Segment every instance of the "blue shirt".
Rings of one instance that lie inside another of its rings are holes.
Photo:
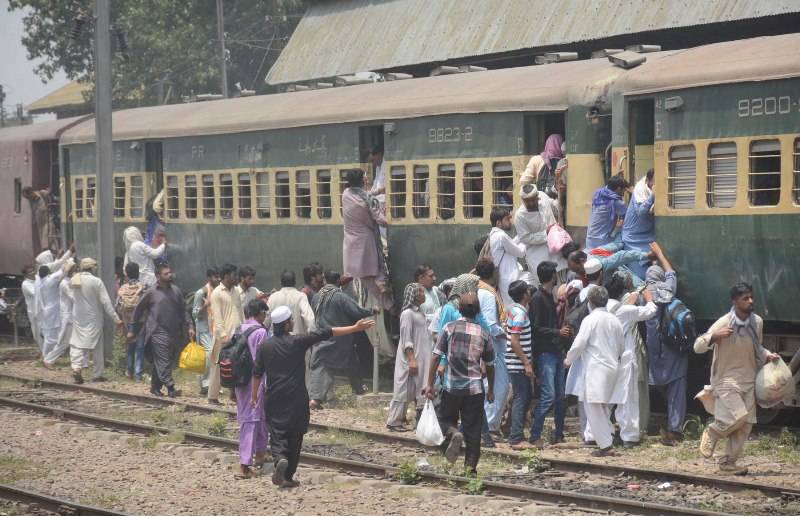
[[[666,305],[658,304],[657,313],[653,318],[645,322],[647,332],[646,337],[647,355],[649,366],[649,385],[664,385],[687,376],[688,368],[688,353],[682,353],[671,348],[662,342],[658,326]],[[674,294],[676,290],[677,280],[675,272],[666,272],[665,280]]]
[[[602,246],[613,241],[613,235],[616,225],[616,219],[611,217],[608,206],[604,205],[592,206],[587,228],[586,247],[589,249]],[[615,205],[617,218],[624,218],[626,213],[626,206],[623,200],[616,200]]]
[[[628,248],[644,251],[649,251],[649,244],[655,240],[654,215],[650,212],[654,202],[654,195],[650,195],[648,199],[640,204],[633,200],[629,203],[625,217],[622,232],[622,242]]]
[[[452,303],[448,302],[441,309],[439,320],[439,325],[437,331],[440,334],[448,323],[455,321],[463,317],[461,314]],[[483,314],[479,312],[474,320],[477,323],[485,330],[491,334],[490,328]]]

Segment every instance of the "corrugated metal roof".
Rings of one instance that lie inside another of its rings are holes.
[[[800,2],[789,0],[562,0],[556,2],[542,0],[348,0],[316,3],[310,7],[267,76],[268,84],[282,84],[375,70],[381,70],[424,63],[433,63],[452,59],[607,38],[612,36],[800,12]]]
[[[85,92],[91,90],[91,85],[74,81],[35,101],[27,106],[27,111],[31,113],[40,112],[49,112],[60,108],[85,105],[86,101],[83,95]]]
[[[20,142],[28,142],[45,140],[58,139],[61,133],[64,129],[81,121],[83,117],[71,117],[62,119],[41,122],[28,125],[4,128],[0,128],[0,154],[3,153],[5,145],[16,144]]]

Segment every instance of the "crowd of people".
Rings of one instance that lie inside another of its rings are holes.
[[[661,442],[670,446],[681,439],[686,412],[688,352],[714,351],[712,383],[717,406],[715,422],[703,434],[701,453],[710,457],[719,438],[729,437],[721,472],[743,473],[736,463],[755,417],[754,382],[758,362],[780,358],[761,347],[762,320],[753,313],[753,289],[740,283],[731,290],[732,310],[696,340],[688,327],[672,331],[676,313],[692,314],[677,298],[677,274],[654,234],[653,171],[630,187],[621,176],[613,176],[593,196],[584,249],[565,230],[566,170],[562,137],[553,134],[542,155],[533,157],[518,185],[521,204],[515,211],[492,209],[488,234],[474,243],[475,268],[438,283],[433,267],[420,265],[403,291],[392,397],[385,426],[393,432],[409,431],[427,402],[433,399],[445,440],[443,452],[454,463],[464,445],[466,471],[475,473],[482,449],[506,435],[512,449],[542,448],[564,441],[568,394],[576,397],[583,441],[596,445],[595,456],[614,455],[614,416],[624,449],[637,445],[648,428],[650,387],[662,394],[669,414]],[[348,376],[354,393],[363,393],[355,350],[365,331],[375,327],[374,316],[394,307],[384,246],[386,222],[382,174],[377,173],[367,190],[363,170],[349,171],[342,197],[344,229],[343,274],[312,263],[303,268],[304,285],[299,289],[294,271],[282,271],[279,288],[267,293],[256,288],[256,271],[251,267],[226,264],[206,270],[207,282],[187,297],[174,283],[167,255],[166,228],[156,212],[145,235],[132,225],[122,235],[126,248],[113,301],[96,273],[97,264],[92,258],[74,259],[75,249],[39,254],[35,266],[25,266],[23,290],[33,333],[47,369],[68,349],[75,383],[83,383],[83,371],[93,362],[91,381],[104,381],[103,337],[113,323],[124,330],[127,377],[141,382],[146,359],[151,365],[150,392],[155,396],[181,396],[172,374],[183,346],[193,338],[205,349],[206,365],[199,387],[210,404],[218,404],[223,382],[231,387],[240,426],[240,476],[249,477],[264,462],[268,445],[274,461],[273,483],[291,488],[311,410],[321,409],[331,393],[336,374]],[[250,358],[244,379],[223,355]],[[545,443],[544,420],[552,410],[555,428]],[[382,171],[382,149],[375,148],[375,171]],[[352,284],[361,284],[369,294],[365,303]],[[409,419],[408,408],[413,401],[417,414]],[[225,354],[237,346],[245,353]]]

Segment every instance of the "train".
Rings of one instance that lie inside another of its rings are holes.
[[[702,328],[729,309],[728,287],[741,279],[755,285],[757,311],[765,318],[765,346],[782,354],[796,372],[800,367],[800,304],[793,303],[793,289],[800,285],[800,51],[800,33],[716,43],[682,50],[628,51],[603,57],[530,66],[204,102],[118,110],[113,113],[113,171],[113,199],[97,199],[93,118],[73,120],[51,130],[49,145],[58,145],[58,175],[63,242],[76,242],[82,255],[96,255],[96,207],[98,202],[113,202],[117,253],[122,254],[122,230],[129,225],[144,226],[147,200],[164,189],[170,260],[179,272],[179,283],[193,287],[203,283],[205,266],[227,262],[256,266],[261,280],[275,285],[282,269],[300,270],[306,262],[319,261],[330,268],[341,268],[342,225],[340,199],[347,170],[370,167],[367,156],[374,146],[383,145],[387,192],[388,242],[394,292],[400,293],[419,263],[431,264],[440,278],[453,276],[474,266],[473,240],[489,231],[489,212],[499,206],[512,209],[520,204],[517,182],[530,156],[541,152],[546,137],[556,132],[565,136],[568,164],[566,225],[575,236],[585,234],[593,193],[611,174],[621,173],[632,182],[655,169],[656,234],[679,272],[678,296],[693,310]],[[17,242],[3,241],[2,270],[15,270],[34,253],[33,247],[6,255]],[[4,227],[22,227],[28,222],[0,203]],[[3,184],[11,185],[15,170],[0,166]],[[704,361],[691,373],[698,379],[708,376]],[[20,163],[19,158],[0,156],[0,162]],[[14,207],[20,203],[18,191],[14,189]],[[786,404],[797,408],[800,396]]]

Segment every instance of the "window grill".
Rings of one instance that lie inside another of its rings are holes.
[[[707,201],[708,207],[732,208],[736,202],[737,184],[737,148],[734,142],[710,144],[708,151]]]
[[[221,216],[224,219],[232,219],[233,217],[234,204],[233,191],[234,190],[233,183],[233,179],[232,175],[227,173],[220,176],[220,183],[219,196]]]
[[[125,176],[114,176],[114,217],[124,218],[126,210],[125,209],[127,200],[126,195],[127,191],[126,180]]]
[[[495,162],[493,166],[492,191],[492,208],[500,208],[508,210],[510,213],[513,209],[513,168],[511,162]]]
[[[781,157],[779,140],[758,140],[752,142],[750,146],[748,184],[748,194],[751,206],[774,206],[778,204],[780,199],[781,175]]]
[[[311,191],[310,172],[307,170],[296,171],[295,180],[295,197],[296,213],[299,218],[310,218],[311,214]]]
[[[455,166],[451,164],[439,165],[438,170],[437,185],[438,189],[437,196],[437,211],[439,219],[447,220],[453,218],[455,214],[455,209],[456,195],[455,197],[456,171]]]
[[[202,181],[203,203],[203,219],[214,219],[216,216],[216,197],[214,181],[214,176],[210,174],[204,174],[201,179]]]
[[[259,219],[266,219],[270,217],[270,210],[271,206],[270,199],[270,187],[269,172],[258,172],[255,177],[256,183],[256,214]]]
[[[198,211],[198,200],[197,177],[192,174],[184,176],[184,188],[185,210],[185,217],[189,219],[196,219]]]
[[[289,178],[289,173],[285,171],[276,173],[275,196],[275,200],[277,216],[279,218],[289,218],[291,214],[291,206]]]
[[[252,192],[251,177],[250,173],[241,173],[237,175],[238,197],[238,210],[240,219],[250,219],[252,216]]]
[[[429,218],[430,216],[429,169],[427,165],[415,165],[413,170],[412,193],[412,211],[415,218],[420,219]]]
[[[328,219],[332,217],[331,175],[331,170],[316,170],[317,202],[317,216],[321,219]]]
[[[668,161],[668,203],[671,208],[680,209],[690,209],[695,207],[696,173],[696,151],[694,145],[679,145],[671,148],[669,152]]]
[[[406,170],[404,166],[392,166],[390,170],[389,191],[390,213],[392,218],[397,219],[405,218],[406,214],[406,201],[407,195]]]
[[[463,181],[463,216],[468,219],[483,218],[483,167],[481,163],[469,163],[465,165]]]

